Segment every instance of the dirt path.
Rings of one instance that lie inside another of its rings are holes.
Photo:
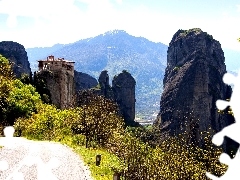
[[[0,138],[0,146],[4,146],[0,150],[0,180],[15,180],[13,179],[22,180],[92,180],[89,169],[84,164],[83,160],[70,148],[59,143],[43,141],[34,141],[28,140],[24,138],[15,138]]]

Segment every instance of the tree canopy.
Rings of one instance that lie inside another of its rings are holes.
[[[30,115],[31,115],[31,113],[35,111],[35,108],[36,104],[41,102],[40,97],[40,96],[32,85],[22,83],[20,80],[16,79],[13,73],[11,63],[6,58],[1,55],[0,56],[0,119],[1,117],[0,124],[3,125],[13,125],[16,119],[20,117],[26,117]]]

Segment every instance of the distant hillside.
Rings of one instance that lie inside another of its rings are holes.
[[[132,74],[135,79],[137,84],[136,89],[136,112],[147,116],[159,110],[160,95],[162,90],[162,81],[166,65],[167,53],[167,46],[161,43],[154,43],[142,37],[135,37],[128,34],[124,31],[118,30],[113,31],[110,31],[95,37],[81,40],[71,44],[63,45],[59,44],[49,48],[31,48],[27,49],[29,60],[33,71],[37,70],[37,64],[36,60],[43,59],[52,54],[57,57],[63,57],[66,59],[75,61],[75,68],[77,71],[86,73],[93,76],[98,79],[99,74],[103,70],[107,70],[111,80],[115,74],[119,74],[122,70],[126,70]]]

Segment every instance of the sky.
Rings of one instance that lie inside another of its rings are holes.
[[[144,37],[154,42],[161,42],[168,45],[174,34],[179,29],[201,28],[205,32],[210,34],[221,43],[222,48],[240,51],[240,44],[237,40],[240,36],[240,0],[0,0],[0,41],[14,41],[24,45],[25,48],[36,47],[49,47],[57,43],[64,44],[72,43],[82,39],[96,36],[115,29],[123,30],[132,35],[138,37]]]

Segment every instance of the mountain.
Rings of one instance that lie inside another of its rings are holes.
[[[122,30],[112,30],[98,36],[77,41],[77,42],[65,45],[58,44],[48,48],[31,48],[27,49],[29,60],[33,71],[37,70],[36,61],[40,59],[44,59],[49,55],[53,55],[56,57],[61,57],[70,60],[75,61],[75,70],[91,75],[97,79],[103,70],[107,70],[111,80],[114,75],[121,73],[123,70],[127,70],[133,76],[136,81],[136,114],[139,114],[147,116],[151,115],[159,110],[159,102],[162,89],[162,81],[166,65],[167,55],[167,46],[161,43],[154,43],[142,37],[135,37]]]

